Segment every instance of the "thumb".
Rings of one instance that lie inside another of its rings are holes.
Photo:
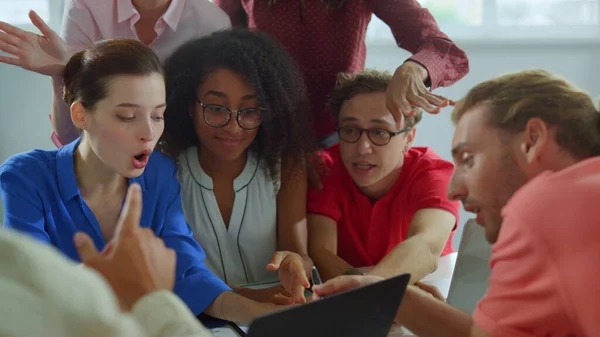
[[[128,188],[124,204],[115,231],[115,237],[118,238],[123,233],[132,233],[136,230],[140,230],[140,223],[142,211],[142,194],[140,185],[136,183],[132,183]]]
[[[315,296],[315,299],[347,291],[362,286],[359,278],[355,276],[339,276],[326,282],[321,285],[315,285],[312,287],[312,291]]]
[[[87,263],[91,259],[99,255],[99,253],[94,244],[91,238],[86,234],[82,232],[78,232],[74,237],[74,243],[81,261],[83,263]]]
[[[51,37],[57,34],[44,22],[44,21],[35,11],[31,10],[29,13],[29,17],[33,25],[46,37]]]
[[[267,269],[273,271],[278,270],[280,266],[283,261],[287,256],[287,252],[282,251],[278,251],[276,252],[275,252],[267,266]]]

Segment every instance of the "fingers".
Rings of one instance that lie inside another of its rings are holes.
[[[0,31],[0,41],[14,48],[14,50],[18,50],[18,46],[21,40],[11,35]],[[14,54],[14,51],[9,53]]]
[[[420,282],[416,282],[414,285],[418,287],[420,289],[428,293],[435,298],[443,302],[447,301],[446,300],[444,296],[438,288],[432,285]]]
[[[35,11],[31,10],[29,12],[29,17],[34,26],[45,36],[48,37],[52,36],[56,34],[43,20]]]
[[[21,64],[19,59],[18,58],[5,56],[0,55],[0,63],[11,64],[11,65],[20,66]],[[0,43],[0,50],[2,50],[2,46]]]
[[[386,105],[388,109],[394,118],[397,123],[401,123],[404,116],[412,116],[414,113],[408,101],[403,97],[399,98],[393,93],[391,92],[387,94]]]
[[[26,39],[27,37],[28,32],[25,31],[7,23],[2,21],[0,21],[0,29],[8,34],[16,37],[20,39]]]
[[[142,210],[142,197],[141,188],[138,183],[134,183],[129,186],[124,205],[115,232],[115,236],[119,236],[123,233],[130,233],[140,228],[140,222]]]
[[[309,281],[307,276],[305,273],[304,269],[302,269],[302,273],[300,279],[300,283],[304,289],[306,289],[310,288],[310,281]]]
[[[91,238],[86,234],[82,232],[78,232],[74,237],[74,243],[81,261],[81,262],[85,263],[99,255],[99,253],[94,244]]]
[[[294,304],[305,303],[306,301],[306,297],[305,299],[304,292],[305,288],[300,286],[296,286],[292,291],[292,295],[290,298],[290,303],[288,304]]]
[[[437,95],[432,93],[428,91],[425,92],[421,94],[421,96],[433,105],[440,107],[444,107],[448,105],[448,99],[440,95]]]
[[[267,266],[267,270],[273,271],[278,270],[281,264],[288,254],[288,252],[282,251],[276,251],[273,255],[270,261]]]
[[[109,241],[100,254],[100,255],[104,256],[108,256],[112,251],[114,246],[114,241]]]
[[[313,295],[313,300],[318,299],[321,297],[329,296],[338,293],[342,292],[359,287],[361,284],[356,276],[341,276],[330,280],[321,285],[314,285],[312,289]]]
[[[438,108],[438,107],[431,104],[426,99],[421,96],[413,96],[408,99],[410,100],[411,104],[424,110],[428,112],[429,113],[434,113]]]

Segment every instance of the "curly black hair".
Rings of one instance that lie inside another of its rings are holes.
[[[292,165],[292,172],[299,172],[296,170],[305,166],[310,181],[315,180],[314,160],[309,160],[309,156],[316,152],[317,147],[310,117],[305,84],[297,65],[284,47],[264,33],[251,31],[244,28],[236,28],[232,30],[219,31],[207,36],[189,41],[176,50],[164,63],[167,93],[167,108],[165,112],[165,127],[160,148],[169,155],[177,157],[181,152],[189,147],[199,145],[199,140],[194,128],[194,124],[188,112],[194,104],[198,88],[210,73],[219,69],[227,69],[241,74],[256,91],[259,102],[266,110],[256,138],[248,150],[255,151],[265,163],[268,169],[267,175],[274,179],[278,177],[279,165],[283,160]]]

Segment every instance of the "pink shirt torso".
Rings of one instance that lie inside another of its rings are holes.
[[[584,161],[558,172],[542,174],[517,191],[503,210],[503,223],[498,240],[494,245],[490,262],[492,270],[488,292],[478,305],[474,315],[475,324],[494,337],[574,337],[597,336],[600,332],[600,158],[596,157]]]
[[[60,34],[72,51],[77,52],[85,48],[95,41],[116,37],[139,39],[133,25],[139,20],[139,14],[132,4],[132,0],[71,0],[67,5]],[[162,62],[181,45],[191,39],[208,35],[216,31],[231,28],[230,19],[221,9],[207,0],[172,0],[167,12],[159,19],[155,27],[157,37],[150,45]]]
[[[139,14],[133,5],[131,0],[72,0],[67,3],[61,29],[60,35],[67,45],[71,53],[76,53],[86,48],[96,41],[113,38],[129,38],[139,40],[134,24],[139,20]],[[231,23],[228,15],[215,5],[207,0],[173,0],[163,16],[156,22],[155,29],[157,36],[150,45],[162,63],[178,48],[189,40],[202,37],[217,31],[231,28]],[[59,149],[64,143],[54,131],[50,138]],[[63,118],[70,119],[69,113],[64,113]],[[65,104],[64,109],[68,109]]]

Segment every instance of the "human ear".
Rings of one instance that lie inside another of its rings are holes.
[[[548,140],[549,136],[549,131],[546,123],[542,120],[538,118],[532,118],[527,123],[523,132],[522,142],[520,149],[525,157],[525,158],[528,163],[532,163],[540,154]]]
[[[73,123],[77,128],[81,130],[85,130],[86,124],[86,110],[82,103],[80,101],[76,101],[71,104],[70,110],[71,118],[71,119]]]

